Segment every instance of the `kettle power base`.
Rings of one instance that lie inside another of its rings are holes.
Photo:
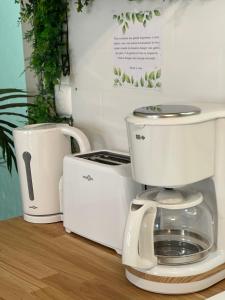
[[[63,216],[60,212],[59,214],[45,215],[37,216],[39,215],[34,215],[24,214],[23,217],[25,221],[32,223],[40,223],[38,224],[45,223],[54,223],[62,221]]]
[[[144,290],[155,293],[164,294],[187,294],[197,292],[206,289],[224,279],[225,277],[225,263],[207,272],[191,276],[175,277],[169,277],[157,276],[141,272],[137,270],[130,267],[126,267],[126,276],[129,281],[136,286]]]

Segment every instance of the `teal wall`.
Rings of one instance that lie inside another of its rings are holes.
[[[6,88],[13,87],[25,89],[24,61],[22,38],[22,32],[20,24],[18,24],[19,10],[19,5],[13,0],[0,0],[0,88]],[[18,175],[14,169],[11,176],[5,166],[0,165],[0,220],[20,215],[22,214],[20,194]],[[12,120],[22,125],[22,120],[14,119]],[[18,108],[16,112],[20,112]]]

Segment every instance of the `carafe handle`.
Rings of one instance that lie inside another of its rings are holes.
[[[64,135],[70,136],[74,138],[77,142],[79,146],[80,150],[81,153],[85,152],[89,152],[91,149],[90,144],[87,137],[82,131],[77,128],[70,126],[64,126],[66,127],[61,127],[61,130]]]
[[[125,231],[123,249],[122,259],[122,263],[131,267],[145,270],[149,269],[153,267],[157,264],[157,258],[154,254],[154,225],[156,214],[157,208],[153,201],[145,200],[140,200],[136,199],[131,202],[130,211],[128,217]],[[146,222],[148,223],[143,224],[143,220],[146,215]],[[148,225],[143,228],[141,227],[144,225]]]

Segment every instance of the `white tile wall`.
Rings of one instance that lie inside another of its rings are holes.
[[[170,0],[163,18],[163,88],[161,92],[142,90],[113,88],[112,59],[112,53],[111,46],[112,42],[113,26],[112,16],[115,11],[134,10],[144,10],[161,4],[162,0],[144,0],[140,2],[124,0],[95,0],[92,6],[87,14],[77,14],[72,5],[69,21],[69,29],[72,69],[71,82],[73,90],[73,115],[77,126],[81,127],[88,135],[94,148],[111,148],[125,151],[128,149],[124,117],[135,108],[144,105],[168,102],[210,101],[221,102],[225,101],[225,0]]]

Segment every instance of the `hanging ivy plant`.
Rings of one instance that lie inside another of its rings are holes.
[[[60,83],[61,77],[63,74],[65,76],[70,74],[68,44],[68,26],[67,17],[69,9],[69,0],[14,0],[21,5],[20,21],[29,23],[30,28],[25,34],[25,39],[32,44],[32,51],[29,63],[29,67],[35,73],[38,80],[38,86],[39,94],[36,98],[36,106],[30,107],[28,111],[32,118],[33,122],[37,123],[42,122],[59,122],[60,118],[57,114],[55,104],[54,86]],[[94,0],[77,0],[73,2],[78,12],[82,12],[84,8],[88,6]],[[132,2],[136,0],[128,0]],[[148,18],[146,14],[146,21]]]
[[[33,70],[38,80],[38,86],[39,94],[35,101],[37,106],[29,108],[29,112],[36,123],[41,121],[46,122],[59,121],[59,116],[58,116],[55,108],[54,93],[54,86],[59,83],[63,72],[65,75],[69,75],[69,59],[67,43],[67,22],[68,0],[26,0],[16,0],[21,6],[20,20],[23,22],[29,22],[30,28],[25,34],[25,39],[32,44],[32,53],[29,62],[29,68]],[[40,117],[42,113],[42,119]]]

